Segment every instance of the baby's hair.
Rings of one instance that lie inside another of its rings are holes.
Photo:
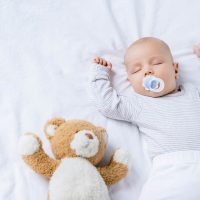
[[[125,54],[124,58],[125,58],[128,51],[129,50],[134,46],[137,44],[143,43],[145,42],[152,41],[159,42],[169,53],[172,61],[173,63],[173,57],[170,49],[167,43],[160,39],[153,37],[144,37],[142,38],[141,38],[132,43],[128,48]]]

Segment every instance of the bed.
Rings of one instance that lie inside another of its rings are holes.
[[[1,124],[0,133],[0,200],[40,200],[47,199],[48,181],[30,170],[22,161],[18,153],[18,141],[20,136],[27,131],[38,133],[44,142],[44,148],[48,154],[52,156],[49,144],[43,133],[43,126],[47,119],[60,116],[69,119],[82,119],[90,121],[96,125],[105,127],[109,136],[109,142],[103,164],[108,162],[114,150],[120,147],[127,149],[132,158],[132,165],[127,177],[117,184],[110,187],[109,191],[113,200],[137,200],[143,185],[148,176],[151,165],[143,139],[134,125],[124,122],[107,119],[97,111],[87,93],[88,75],[91,58],[95,55],[99,55],[111,61],[113,65],[112,81],[113,85],[119,93],[129,95],[131,87],[127,80],[123,59],[124,53],[129,44],[140,37],[149,36],[159,37],[168,43],[180,68],[180,82],[191,82],[200,86],[200,59],[195,56],[192,51],[193,45],[200,42],[200,2],[196,0],[169,0],[165,1],[159,0],[84,0],[69,1],[60,0],[56,1],[50,0],[20,0],[0,1],[0,118]]]

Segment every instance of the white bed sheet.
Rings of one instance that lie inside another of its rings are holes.
[[[148,175],[150,164],[140,136],[136,127],[128,123],[107,119],[100,114],[92,104],[87,94],[87,79],[90,59],[95,55],[99,55],[111,60],[113,67],[112,81],[114,86],[120,94],[129,94],[131,89],[126,77],[123,61],[123,55],[127,46],[134,40],[144,36],[154,36],[165,40],[170,46],[176,59],[180,64],[180,81],[191,82],[200,85],[199,77],[200,73],[200,60],[192,52],[192,45],[200,41],[200,4],[198,0],[169,0],[165,1],[159,0],[83,0],[69,1],[60,0],[56,1],[50,0],[5,0],[0,2],[0,114],[0,131],[0,200],[42,200],[47,198],[48,181],[31,171],[21,160],[17,152],[17,145],[19,137],[26,131],[32,131],[38,133],[43,140],[45,150],[51,155],[50,147],[42,131],[44,123],[51,117],[61,116],[70,119],[78,118],[88,120],[97,125],[105,127],[109,135],[109,141],[104,162],[108,161],[113,151],[119,147],[126,148],[132,156],[133,164],[127,177],[119,183],[109,188],[110,194],[113,200],[137,200],[142,186]]]

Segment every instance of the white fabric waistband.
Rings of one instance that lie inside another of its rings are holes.
[[[195,163],[200,162],[200,151],[192,150],[189,150],[185,151],[179,151],[167,153],[156,156],[153,160],[153,165],[171,164],[176,163]]]

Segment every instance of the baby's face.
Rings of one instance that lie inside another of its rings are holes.
[[[125,63],[128,75],[128,79],[131,83],[134,89],[137,93],[145,96],[156,97],[162,96],[176,91],[176,79],[178,79],[178,64],[174,63],[169,48],[162,43],[159,39],[153,38],[141,42],[135,43],[129,47],[126,53],[125,58]],[[158,93],[147,90],[143,87],[143,78],[148,75],[152,75],[163,80],[165,84],[164,89]]]

